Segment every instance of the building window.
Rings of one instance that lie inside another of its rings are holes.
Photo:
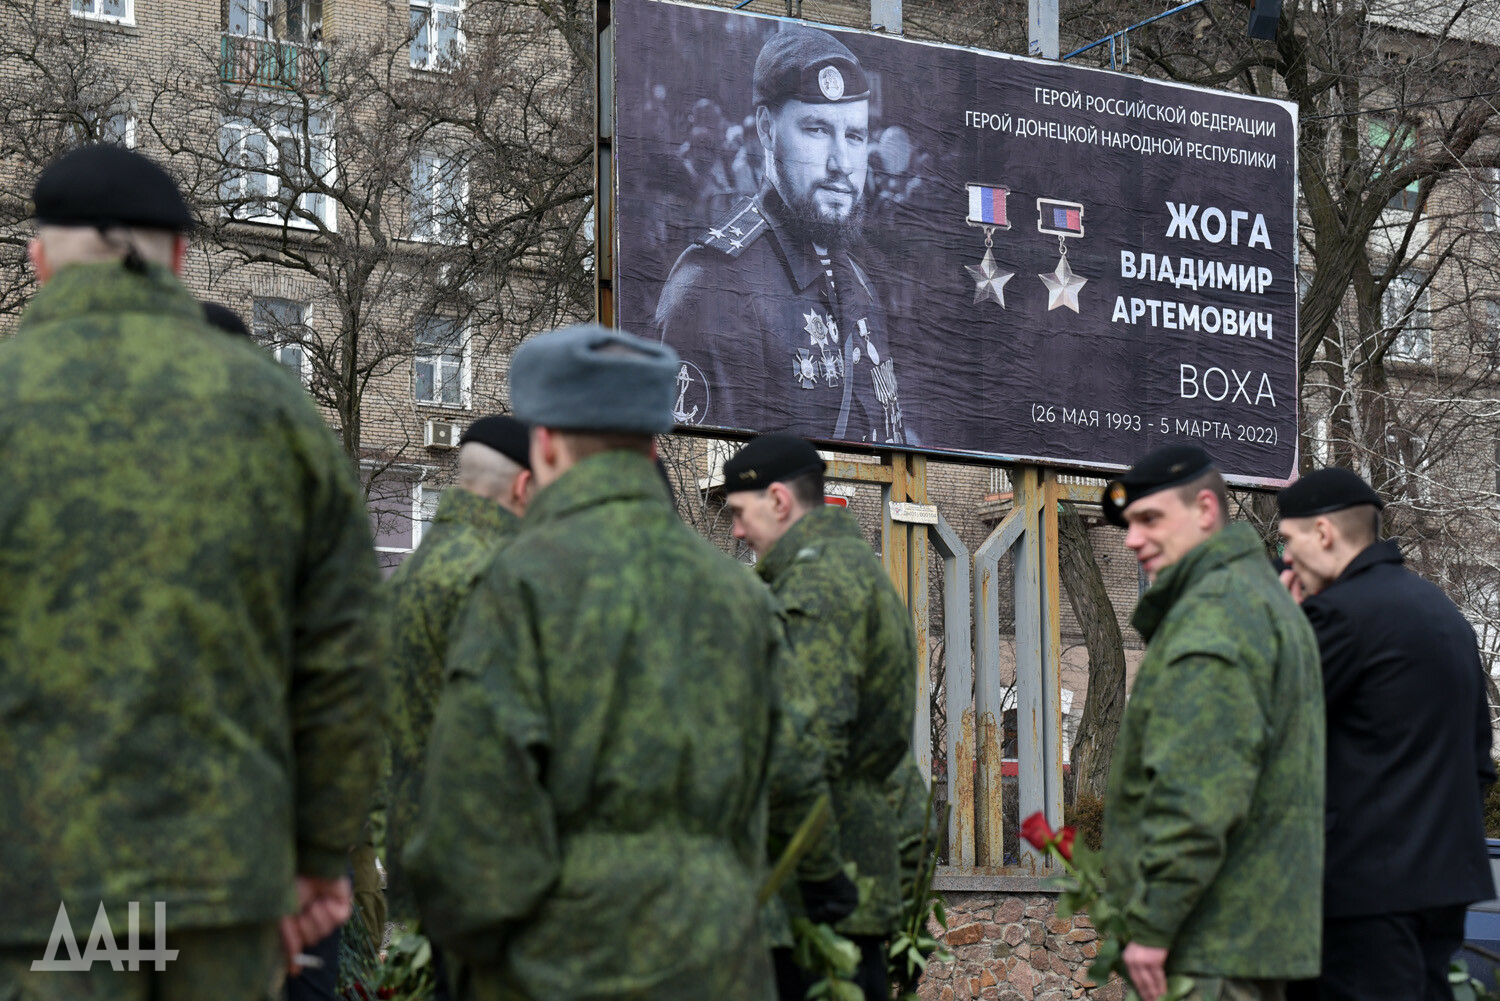
[[[411,226],[413,240],[452,243],[462,238],[464,210],[467,198],[467,183],[466,170],[457,158],[434,152],[421,152],[413,159],[412,174]]]
[[[308,343],[311,337],[310,318],[310,304],[280,298],[258,297],[252,303],[252,335],[255,341],[269,351],[277,361],[289,368],[304,386],[310,381],[311,364],[308,352]]]
[[[412,0],[410,7],[410,63],[413,68],[432,70],[445,69],[458,59],[462,51],[463,41],[461,26],[461,0]]]
[[[414,528],[414,542],[419,545],[434,521],[441,498],[442,492],[441,488],[418,485],[418,515],[417,522]]]
[[[440,317],[428,317],[417,324],[415,336],[414,369],[414,394],[417,402],[444,406],[469,407],[469,341],[466,330],[456,320]]]
[[[227,31],[231,34],[256,38],[277,39],[298,43],[311,43],[321,40],[322,0],[229,0]]]
[[[325,113],[309,116],[305,127],[288,112],[268,112],[264,118],[226,117],[220,129],[222,172],[219,191],[222,212],[238,220],[316,230],[319,224],[331,230],[336,229],[336,215],[331,197],[310,189],[319,184],[330,184],[335,180],[334,151],[331,116]]]
[[[133,0],[72,0],[71,11],[74,16],[126,24],[133,24]]]
[[[1372,118],[1368,122],[1368,134],[1376,166],[1374,176],[1399,169],[1409,164],[1412,158],[1416,143],[1416,126],[1411,123]],[[1414,211],[1418,203],[1419,182],[1414,181],[1396,193],[1387,204],[1387,208]]]
[[[1396,330],[1395,336],[1387,353],[1393,360],[1424,364],[1432,361],[1432,337],[1430,303],[1430,293],[1425,275],[1410,270],[1393,278],[1387,287],[1381,303],[1383,325],[1387,331]]]
[[[114,144],[128,148],[136,148],[136,121],[134,116],[125,111],[109,112],[85,112],[82,121],[75,121],[71,127],[73,142],[77,145],[96,143]]]

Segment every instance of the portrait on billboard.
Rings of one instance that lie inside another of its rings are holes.
[[[795,24],[766,38],[756,58],[752,75],[751,112],[741,132],[753,129],[760,154],[754,193],[741,195],[674,261],[655,308],[652,330],[688,358],[696,358],[705,386],[704,417],[712,416],[710,394],[722,413],[749,427],[786,427],[814,437],[885,445],[909,443],[880,297],[859,259],[870,156],[870,86],[857,58],[832,33]]]
[[[615,306],[619,326],[670,344],[681,356],[676,414],[680,426],[734,432],[790,431],[829,444],[1039,461],[1101,469],[1123,466],[1157,445],[1189,440],[1209,448],[1238,480],[1277,481],[1291,473],[1296,445],[1295,114],[1284,104],[1104,72],[661,0],[616,0],[614,23]]]

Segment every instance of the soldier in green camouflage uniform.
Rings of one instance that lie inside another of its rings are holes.
[[[889,995],[882,943],[898,926],[903,903],[902,850],[911,840],[910,819],[898,815],[891,793],[903,788],[909,775],[892,776],[909,751],[915,705],[916,646],[912,625],[904,604],[849,513],[823,503],[823,462],[809,443],[790,435],[766,435],[754,440],[723,465],[735,536],[747,541],[760,556],[756,569],[776,597],[785,617],[795,668],[788,672],[789,701],[808,705],[812,736],[824,754],[841,852],[855,864],[865,895],[856,910],[836,925],[838,931],[858,942],[865,956],[856,979],[869,999]],[[789,949],[777,948],[778,982],[784,996],[802,997],[808,979],[792,964]],[[812,902],[785,894],[794,913]]]
[[[381,681],[369,612],[377,575],[364,499],[351,467],[300,386],[262,350],[213,330],[178,278],[190,216],[169,177],[139,154],[103,145],[73,152],[43,171],[34,196],[39,227],[31,252],[42,284],[13,336],[0,349],[0,793],[0,998],[265,998],[288,956],[323,937],[349,914],[346,855],[358,836],[378,766]],[[44,956],[62,902],[82,948],[102,902],[118,947],[127,947],[130,902],[139,903],[142,947],[155,943],[155,902],[165,903],[165,947],[179,952],[160,972],[148,961],[125,973],[98,959],[87,972],[31,971]]]
[[[677,362],[671,349],[590,325],[543,335],[521,346],[509,371],[514,412],[532,425],[532,467],[538,488],[517,536],[483,576],[459,622],[433,732],[418,829],[406,855],[422,918],[434,936],[462,960],[461,997],[528,1000],[768,1001],[773,990],[755,895],[765,872],[767,781],[775,728],[781,638],[770,597],[754,578],[679,521],[652,460],[652,434],[671,429]]]
[[[385,792],[385,851],[388,910],[394,919],[406,922],[417,915],[401,856],[416,820],[429,734],[441,687],[449,636],[460,610],[491,561],[517,533],[530,491],[529,446],[527,427],[512,417],[492,416],[474,421],[460,440],[458,483],[443,491],[432,525],[425,531],[419,549],[393,574],[386,591],[391,719],[387,737],[388,775]]]
[[[1124,960],[1143,1001],[1155,1001],[1168,975],[1185,974],[1197,983],[1193,998],[1281,999],[1285,980],[1314,976],[1319,968],[1323,836],[1324,722],[1318,652],[1312,632],[1274,573],[1258,535],[1246,524],[1227,525],[1223,480],[1205,452],[1187,445],[1155,451],[1107,488],[1103,508],[1109,521],[1128,529],[1126,541],[1153,582],[1131,619],[1148,644],[1117,740],[1107,793],[1103,836],[1108,899],[1124,912],[1131,932]]]

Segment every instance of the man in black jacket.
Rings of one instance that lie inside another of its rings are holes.
[[[1289,997],[1342,1001],[1452,999],[1446,968],[1463,941],[1465,905],[1495,896],[1484,839],[1482,804],[1485,788],[1495,780],[1486,687],[1473,628],[1439,588],[1407,571],[1394,541],[1379,541],[1381,499],[1360,477],[1346,470],[1331,468],[1310,473],[1279,494],[1280,533],[1290,569],[1282,576],[1316,632],[1322,660],[1328,727],[1323,969],[1319,980],[1296,985]]]

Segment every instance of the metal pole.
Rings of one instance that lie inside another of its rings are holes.
[[[1029,45],[1028,55],[1055,60],[1060,56],[1058,0],[1028,0]]]
[[[885,31],[892,34],[901,34],[903,30],[902,19],[902,0],[871,0],[870,7],[872,29]]]

